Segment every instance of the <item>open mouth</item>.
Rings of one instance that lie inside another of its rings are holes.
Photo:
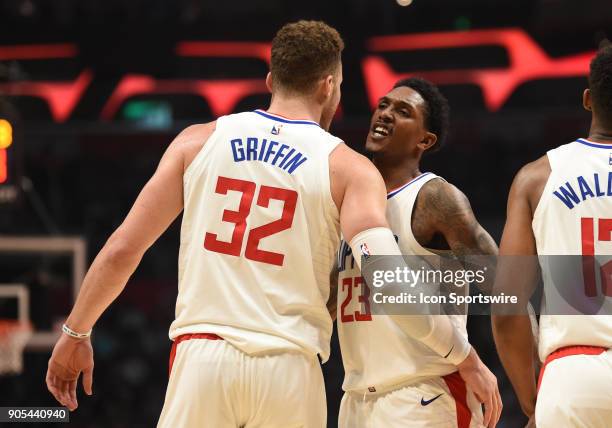
[[[385,138],[391,134],[392,130],[389,126],[380,123],[376,123],[372,128],[371,130],[371,134],[374,138],[379,139]]]

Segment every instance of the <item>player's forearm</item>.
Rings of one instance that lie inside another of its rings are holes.
[[[523,315],[492,316],[493,335],[502,364],[512,384],[524,412],[530,417],[535,408],[536,390],[534,358],[534,344],[530,319]]]
[[[391,317],[402,331],[427,346],[439,355],[447,360],[454,365],[458,365],[464,361],[468,356],[472,348],[469,342],[454,325],[448,316],[440,315],[414,315],[410,316],[400,315],[396,315]]]
[[[338,286],[338,281],[339,271],[336,265],[332,270],[330,274],[330,294],[326,305],[332,319],[332,321],[335,321],[337,317],[337,308]]]
[[[481,255],[490,257],[483,257],[482,260],[481,267],[485,269],[488,273],[485,277],[485,281],[480,284],[476,283],[481,291],[488,294],[491,294],[494,286],[495,278],[495,271],[497,263],[496,256],[498,257],[499,249],[495,241],[486,230],[479,225],[478,229],[476,243],[477,241],[477,248],[475,254]]]
[[[471,346],[468,341],[455,326],[448,316],[432,315],[389,315],[406,334],[424,344],[456,366],[465,360],[471,350]],[[358,234],[351,240],[350,245],[356,261],[363,273],[377,271],[394,271],[400,263],[400,271],[404,268],[408,269],[402,256],[400,250],[390,229],[381,227],[366,230]],[[385,291],[391,294],[399,295],[403,290],[403,284],[397,283],[390,283],[385,286]],[[392,303],[387,310],[386,304],[382,303],[381,308],[385,314],[394,314],[394,308]],[[378,258],[370,257],[375,255],[394,256]],[[367,256],[361,260],[361,255]]]
[[[123,290],[129,278],[134,272],[142,257],[141,253],[111,238],[99,253],[86,275],[75,304],[66,322],[69,327],[78,332],[86,332],[90,330],[101,315]]]
[[[499,251],[497,244],[485,229],[474,221],[475,225],[466,226],[465,229],[469,231],[463,235],[455,236],[449,240],[451,249],[454,255],[465,257],[466,262],[464,267],[474,270],[485,269],[487,273],[483,282],[475,282],[474,284],[483,292],[487,294],[491,294],[494,286],[495,274],[497,262],[496,257]]]
[[[337,285],[338,280],[338,276],[336,273],[334,281],[330,285],[330,295],[326,305],[328,311],[332,320],[335,321],[337,317],[337,305],[338,283]]]
[[[337,317],[337,298],[330,298],[330,299],[327,303],[327,309],[329,313],[332,320],[333,321],[335,321]]]
[[[477,249],[476,254],[486,255],[497,256],[499,252],[499,249],[496,242],[491,236],[483,227],[479,225],[478,230],[476,234],[476,241]]]
[[[330,285],[330,295],[326,305],[328,311],[332,320],[335,321],[337,317],[337,305],[338,283],[338,276],[336,272],[335,278],[332,278],[333,282]]]

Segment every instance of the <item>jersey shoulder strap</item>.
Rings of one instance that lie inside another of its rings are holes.
[[[547,152],[547,158],[548,158],[551,170],[552,171],[558,170],[559,168],[563,168],[563,166],[571,156],[577,147],[578,142],[573,142],[566,144],[562,145],[548,151]]]
[[[443,178],[433,173],[429,172],[425,172],[400,187],[390,191],[387,195],[387,199],[390,200],[393,198],[408,198],[413,200],[413,204],[421,188],[428,182],[434,179],[438,178],[444,180]]]

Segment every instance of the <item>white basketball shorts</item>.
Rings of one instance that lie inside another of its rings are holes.
[[[586,346],[573,346],[563,348],[552,353],[547,359],[542,371],[536,405],[536,427],[541,428],[575,427],[588,428],[608,428],[612,426],[612,349]]]
[[[249,356],[217,336],[204,334],[195,336],[210,336],[211,339],[197,338],[181,341],[176,348],[163,408],[158,424],[158,428],[232,428],[237,427],[254,428],[258,427],[275,428],[321,428],[326,426],[326,401],[323,377],[318,359],[314,356],[310,358],[304,354],[288,352],[261,356]]]
[[[397,427],[432,428],[482,428],[483,417],[481,404],[477,400],[472,392],[467,389],[465,383],[457,372],[443,377],[434,378],[387,392],[376,394],[363,394],[351,392],[345,393],[341,403],[339,421],[339,428],[393,428]]]

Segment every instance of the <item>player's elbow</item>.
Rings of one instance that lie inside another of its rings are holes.
[[[117,231],[109,238],[104,247],[103,252],[105,261],[109,264],[116,266],[136,264],[140,261],[144,252],[138,247],[134,245],[120,233]]]

